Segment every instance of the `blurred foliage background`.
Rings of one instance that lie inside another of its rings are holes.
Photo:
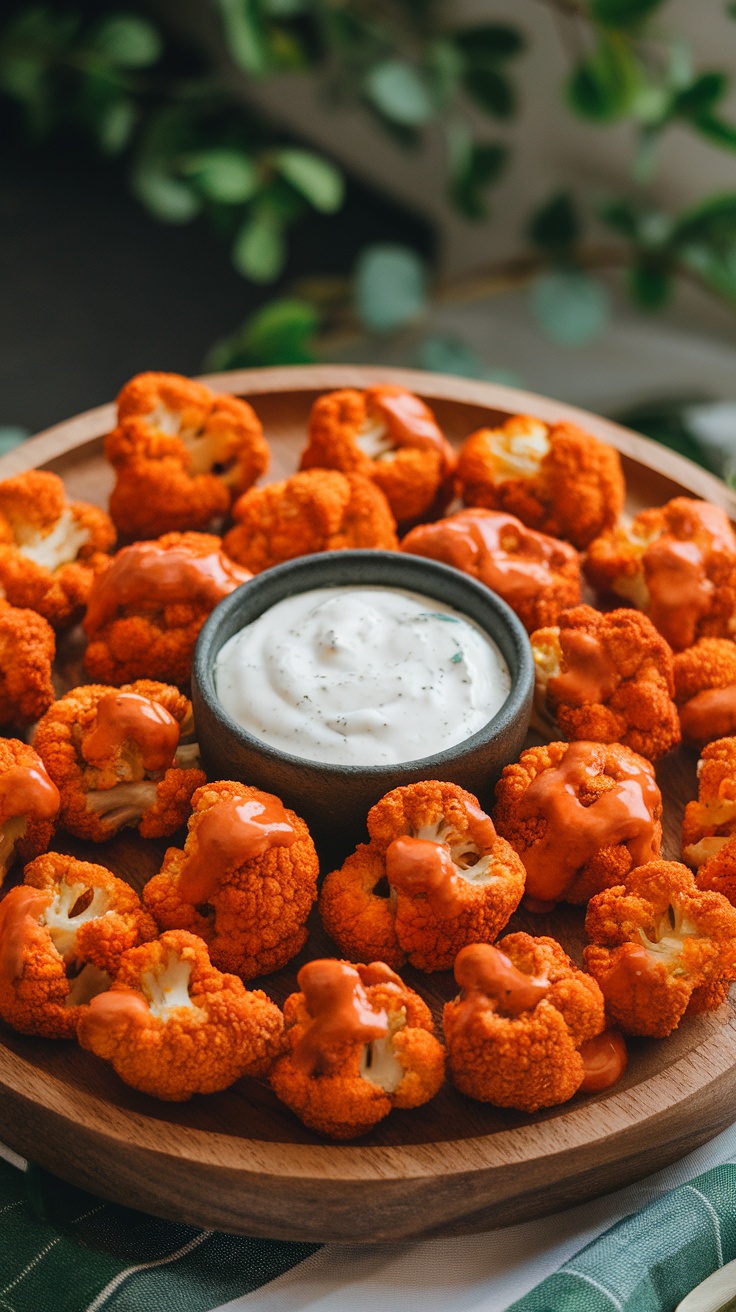
[[[498,20],[491,0],[483,8],[483,21],[462,21],[452,0],[196,0],[192,23],[156,0],[113,9],[107,0],[56,0],[40,5],[7,0],[0,21],[0,93],[9,107],[8,128],[30,152],[53,140],[60,151],[82,143],[123,170],[132,194],[156,222],[182,226],[204,216],[230,253],[234,276],[264,287],[282,277],[293,235],[304,215],[335,216],[344,204],[345,180],[334,159],[285,133],[282,125],[248,105],[242,86],[291,72],[311,75],[335,114],[359,103],[392,141],[412,153],[428,130],[442,130],[445,172],[435,180],[457,212],[475,225],[492,222],[494,186],[525,164],[496,133],[518,110],[525,79],[525,6],[543,4],[556,14],[569,65],[558,95],[570,117],[603,128],[623,122],[631,127],[628,175],[606,193],[558,187],[519,224],[517,252],[466,277],[440,277],[425,252],[401,241],[368,241],[359,252],[350,276],[328,276],[318,268],[268,301],[228,337],[212,344],[206,364],[210,369],[315,361],[365,341],[398,343],[409,365],[480,377],[500,376],[467,343],[426,329],[433,306],[484,299],[512,288],[527,287],[533,320],[551,341],[574,349],[602,333],[612,309],[608,274],[614,271],[634,305],[648,316],[665,309],[679,283],[689,282],[736,310],[736,124],[725,109],[730,86],[727,68],[697,66],[689,43],[669,18],[667,0],[525,0],[517,5],[519,23]],[[629,411],[627,421],[698,460],[736,476],[729,433],[736,432],[734,414],[707,415],[698,397]],[[725,186],[683,209],[667,209],[653,197],[662,142],[675,127],[723,153]],[[736,4],[726,4],[736,36]],[[0,429],[0,444],[18,440]]]

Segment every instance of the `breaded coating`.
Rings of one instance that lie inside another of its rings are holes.
[[[168,848],[161,871],[143,888],[143,900],[162,929],[187,929],[203,938],[218,969],[233,972],[245,980],[278,970],[300,951],[307,939],[306,921],[317,894],[318,858],[306,823],[272,795],[236,782],[222,781],[201,786],[193,796],[189,830],[184,849]]]
[[[32,470],[0,482],[0,589],[10,604],[36,611],[56,629],[68,628],[81,618],[95,577],[108,563],[108,554],[115,542],[115,530],[107,514],[97,507],[83,502],[68,502],[62,480],[54,473]]]
[[[656,860],[632,870],[620,885],[605,890],[591,899],[586,916],[586,932],[592,943],[584,949],[586,967],[599,983],[605,999],[607,1013],[626,1033],[664,1038],[678,1026],[696,990],[699,994],[691,1011],[711,1010],[722,1002],[725,982],[736,979],[736,909],[719,893],[699,890],[690,871],[682,863]]]
[[[662,837],[662,800],[651,763],[623,745],[582,741],[570,743],[556,742],[524,750],[518,762],[505,767],[496,788],[495,823],[499,833],[511,843],[526,868],[526,903],[531,910],[549,910],[558,900],[581,905],[602,889],[621,882],[633,868],[659,856]]]
[[[180,929],[124,953],[110,991],[96,996],[78,1016],[77,1035],[80,1045],[111,1064],[120,1078],[131,1087],[166,1101],[186,1101],[194,1095],[222,1091],[244,1075],[265,1076],[283,1047],[283,1015],[261,990],[249,992],[237,976],[221,973],[212,965],[204,942],[198,937]]]
[[[605,1029],[603,997],[595,981],[575,966],[555,939],[516,933],[505,936],[496,946],[477,944],[464,947],[455,961],[455,978],[462,991],[455,1000],[445,1004],[443,1018],[450,1078],[461,1092],[480,1101],[531,1112],[568,1101],[582,1084],[586,1069],[580,1047]]]
[[[476,798],[455,784],[436,781],[424,781],[392,790],[370,810],[367,822],[371,842],[360,845],[341,867],[326,877],[318,904],[324,927],[344,954],[354,959],[371,955],[396,968],[407,961],[425,971],[450,969],[460,947],[473,942],[490,942],[499,934],[520,902],[524,889],[524,866],[508,843],[497,835],[491,820],[481,809]]]
[[[38,857],[25,868],[25,883],[10,890],[0,904],[0,1016],[17,1031],[52,1038],[74,1038],[77,1021],[93,997],[108,988],[126,950],[156,937],[156,927],[134,890],[104,867],[53,852]]]
[[[345,474],[358,474],[371,479],[384,494],[397,521],[406,523],[441,507],[451,496],[450,482],[458,460],[428,406],[415,395],[397,385],[370,387],[364,391],[345,389],[320,396],[314,404],[309,418],[309,442],[301,457],[300,469],[322,468],[338,470]]]
[[[269,467],[269,450],[257,417],[248,402],[227,394],[215,394],[207,386],[176,374],[146,372],[131,379],[118,394],[118,425],[105,441],[105,454],[116,471],[116,482],[110,500],[110,512],[117,529],[128,538],[153,538],[173,531],[206,530],[212,521],[228,514],[233,499],[250,487]]]
[[[398,546],[394,519],[383,493],[367,478],[356,474],[345,475],[334,470],[311,469],[281,481],[247,491],[232,508],[236,524],[223,538],[223,548],[233,559],[254,573],[295,557],[326,551],[353,548],[394,549]]]
[[[433,1031],[432,1015],[423,1000],[382,962],[365,965],[327,959],[310,961],[297,974],[300,991],[289,996],[284,1007],[288,1053],[276,1063],[270,1078],[275,1093],[309,1128],[335,1139],[350,1139],[368,1132],[394,1108],[410,1109],[428,1102],[438,1091],[444,1080],[445,1052]]]
[[[623,520],[590,544],[584,568],[590,583],[600,591],[619,595],[648,615],[675,652],[691,646],[701,637],[736,637],[736,536],[725,511],[708,502],[679,497],[658,508],[643,511],[631,521]]]
[[[683,737],[691,744],[701,747],[713,740],[736,734],[736,643],[729,639],[715,638],[701,638],[694,646],[676,654],[674,660],[675,698],[678,706]]]
[[[654,762],[671,750],[680,742],[680,723],[674,700],[673,654],[669,646],[646,616],[625,608],[603,614],[585,604],[561,613],[556,626],[537,630],[530,636],[536,671],[535,704],[541,721],[549,723],[569,739],[621,743]]]
[[[551,425],[525,414],[509,417],[500,428],[482,428],[467,438],[460,452],[457,474],[458,493],[467,505],[509,512],[530,528],[567,540],[580,550],[615,523],[624,506],[625,485],[618,452],[572,424],[567,422]]]
[[[39,718],[54,701],[55,693],[51,677],[56,648],[54,631],[48,622],[34,610],[18,608],[0,600],[0,724],[3,728],[14,727],[26,727]]]
[[[481,509],[468,509],[433,523],[419,526],[411,530],[400,544],[402,551],[440,561],[463,571],[498,593],[516,613],[529,633],[541,626],[553,623],[563,608],[575,605],[581,599],[581,576],[579,555],[571,545],[524,527],[521,521],[508,514]]]
[[[171,835],[189,819],[191,796],[207,779],[199,767],[196,744],[181,744],[182,730],[185,736],[193,731],[191,702],[173,686],[144,679],[118,688],[102,685],[87,685],[71,690],[49,709],[37,726],[33,744],[61,795],[60,826],[76,837],[102,843],[126,825],[134,827],[145,839]]]
[[[34,748],[17,739],[0,738],[0,886],[12,864],[17,860],[24,864],[47,850],[53,834],[60,804],[59,791],[48,775],[41,759]]]
[[[221,539],[214,535],[195,533],[170,533],[153,542],[138,542],[119,551],[94,583],[83,626],[88,640],[84,661],[89,676],[102,683],[118,685],[142,678],[182,685],[189,681],[193,652],[201,627],[216,604],[252,575],[237,565],[221,550]]]
[[[736,737],[726,737],[706,744],[698,764],[699,798],[686,804],[683,822],[683,859],[697,871],[697,887],[723,894],[732,904],[736,905]]]

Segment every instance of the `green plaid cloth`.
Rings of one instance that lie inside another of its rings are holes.
[[[582,1250],[528,1294],[511,1305],[507,1312],[672,1312],[686,1295],[718,1268],[736,1259],[736,1165],[726,1164],[712,1169],[614,1226]]]

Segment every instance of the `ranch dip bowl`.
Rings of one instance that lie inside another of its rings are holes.
[[[212,611],[199,636],[193,662],[192,689],[196,733],[209,779],[235,779],[276,794],[306,820],[317,840],[332,851],[346,851],[363,838],[368,809],[392,788],[430,778],[454,782],[474,793],[486,810],[492,805],[493,787],[504,765],[518,757],[528,729],[534,686],[534,667],[528,636],[515,614],[495,593],[452,567],[399,552],[335,551],[302,557],[264,571],[229,595]],[[284,691],[306,711],[302,729],[289,718],[284,729],[268,720],[272,702],[280,704]],[[387,708],[372,705],[381,664],[381,594],[387,594],[385,677]],[[464,732],[455,716],[456,700],[471,677],[479,680]],[[344,620],[345,630],[335,637],[329,616]],[[421,666],[410,662],[418,641]],[[326,653],[325,674],[319,674],[320,652]],[[450,710],[434,702],[447,694]],[[328,702],[318,705],[322,687]],[[385,721],[398,716],[394,730]],[[401,642],[408,643],[405,663]],[[415,670],[423,669],[421,686]]]

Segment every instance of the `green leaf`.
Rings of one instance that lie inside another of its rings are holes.
[[[270,16],[276,18],[292,18],[309,10],[309,0],[262,0],[264,11]]]
[[[286,250],[281,225],[270,210],[258,210],[249,217],[238,233],[232,252],[233,263],[238,271],[245,277],[260,284],[272,281],[280,274],[286,259]]]
[[[626,199],[617,199],[604,203],[599,210],[601,220],[628,239],[634,241],[638,240],[641,215],[640,209]]]
[[[27,439],[30,435],[30,431],[26,428],[14,425],[0,425],[0,454],[4,454],[17,446]]]
[[[524,49],[525,43],[524,37],[518,29],[499,24],[485,24],[458,29],[453,33],[452,40],[468,61],[485,63],[503,60],[517,55]]]
[[[464,74],[463,83],[468,95],[486,112],[498,118],[504,119],[510,117],[515,109],[515,99],[513,89],[508,79],[491,67],[478,64],[469,66]]]
[[[366,327],[377,332],[391,332],[417,318],[425,308],[427,279],[424,263],[416,252],[408,247],[386,243],[370,246],[361,253],[356,266],[354,285],[357,315]]]
[[[257,311],[234,336],[219,343],[210,351],[206,363],[207,368],[223,369],[246,367],[310,363],[316,358],[310,344],[320,326],[320,314],[310,302],[294,298],[282,298],[269,303]]]
[[[671,296],[672,282],[670,271],[665,267],[641,262],[630,269],[628,277],[629,288],[632,298],[640,308],[649,311],[659,310],[665,305]]]
[[[400,59],[389,59],[374,65],[365,79],[365,91],[371,102],[387,118],[405,127],[418,127],[432,117],[434,108],[431,96],[424,80],[417,69],[412,64]]]
[[[572,270],[547,273],[536,280],[532,288],[531,299],[533,313],[540,327],[551,340],[566,346],[579,346],[591,342],[605,328],[610,312],[608,293],[601,282],[582,271]]]
[[[187,157],[182,166],[182,171],[193,178],[199,190],[209,199],[217,203],[228,205],[242,204],[252,198],[259,186],[259,175],[252,159],[241,151],[225,148],[219,148],[195,153]]]
[[[463,69],[463,61],[461,55],[451,41],[442,39],[432,42],[427,53],[425,73],[428,80],[435,105],[440,109],[446,107],[455,94]]]
[[[470,141],[456,162],[450,186],[451,198],[460,211],[470,220],[478,220],[487,216],[488,210],[484,198],[484,191],[497,181],[502,172],[508,157],[508,148],[498,143],[477,143]]]
[[[692,126],[714,144],[732,150],[736,150],[736,127],[710,114],[700,114],[692,119]]]
[[[661,7],[663,0],[589,0],[589,10],[591,19],[605,27],[618,28],[625,28],[639,25],[651,15],[657,8]]]
[[[594,54],[579,64],[566,85],[566,97],[571,109],[581,117],[602,122],[611,121],[625,115],[632,106],[641,84],[641,74],[635,55],[627,40],[621,34],[601,32]]]
[[[187,185],[149,164],[135,171],[131,184],[135,195],[156,218],[174,224],[183,224],[192,220],[201,210],[201,201]]]
[[[554,196],[533,215],[529,227],[529,238],[534,245],[554,255],[560,255],[568,252],[581,237],[581,225],[572,198],[568,192],[561,192]]]
[[[268,46],[265,32],[256,6],[253,0],[217,0],[228,50],[235,62],[246,72],[253,75],[263,74],[267,70],[269,63]]]
[[[128,145],[137,121],[138,113],[135,102],[127,97],[112,99],[98,111],[96,123],[97,138],[101,148],[107,154],[113,155],[119,153]]]
[[[727,91],[729,83],[728,77],[723,73],[713,72],[702,75],[688,86],[679,92],[674,101],[673,111],[683,116],[691,118],[710,111],[723,98]]]
[[[736,193],[727,193],[723,195],[711,197],[679,216],[672,230],[672,240],[675,245],[705,240],[710,241],[715,239],[731,241],[736,235]]]
[[[114,65],[122,67],[141,68],[153,65],[160,59],[163,51],[163,42],[157,29],[144,18],[131,14],[122,14],[106,18],[92,34],[91,47],[108,59]]]
[[[277,151],[273,158],[279,173],[317,210],[324,213],[333,213],[341,207],[344,197],[344,181],[341,173],[334,165],[324,158],[309,151],[293,148]]]

